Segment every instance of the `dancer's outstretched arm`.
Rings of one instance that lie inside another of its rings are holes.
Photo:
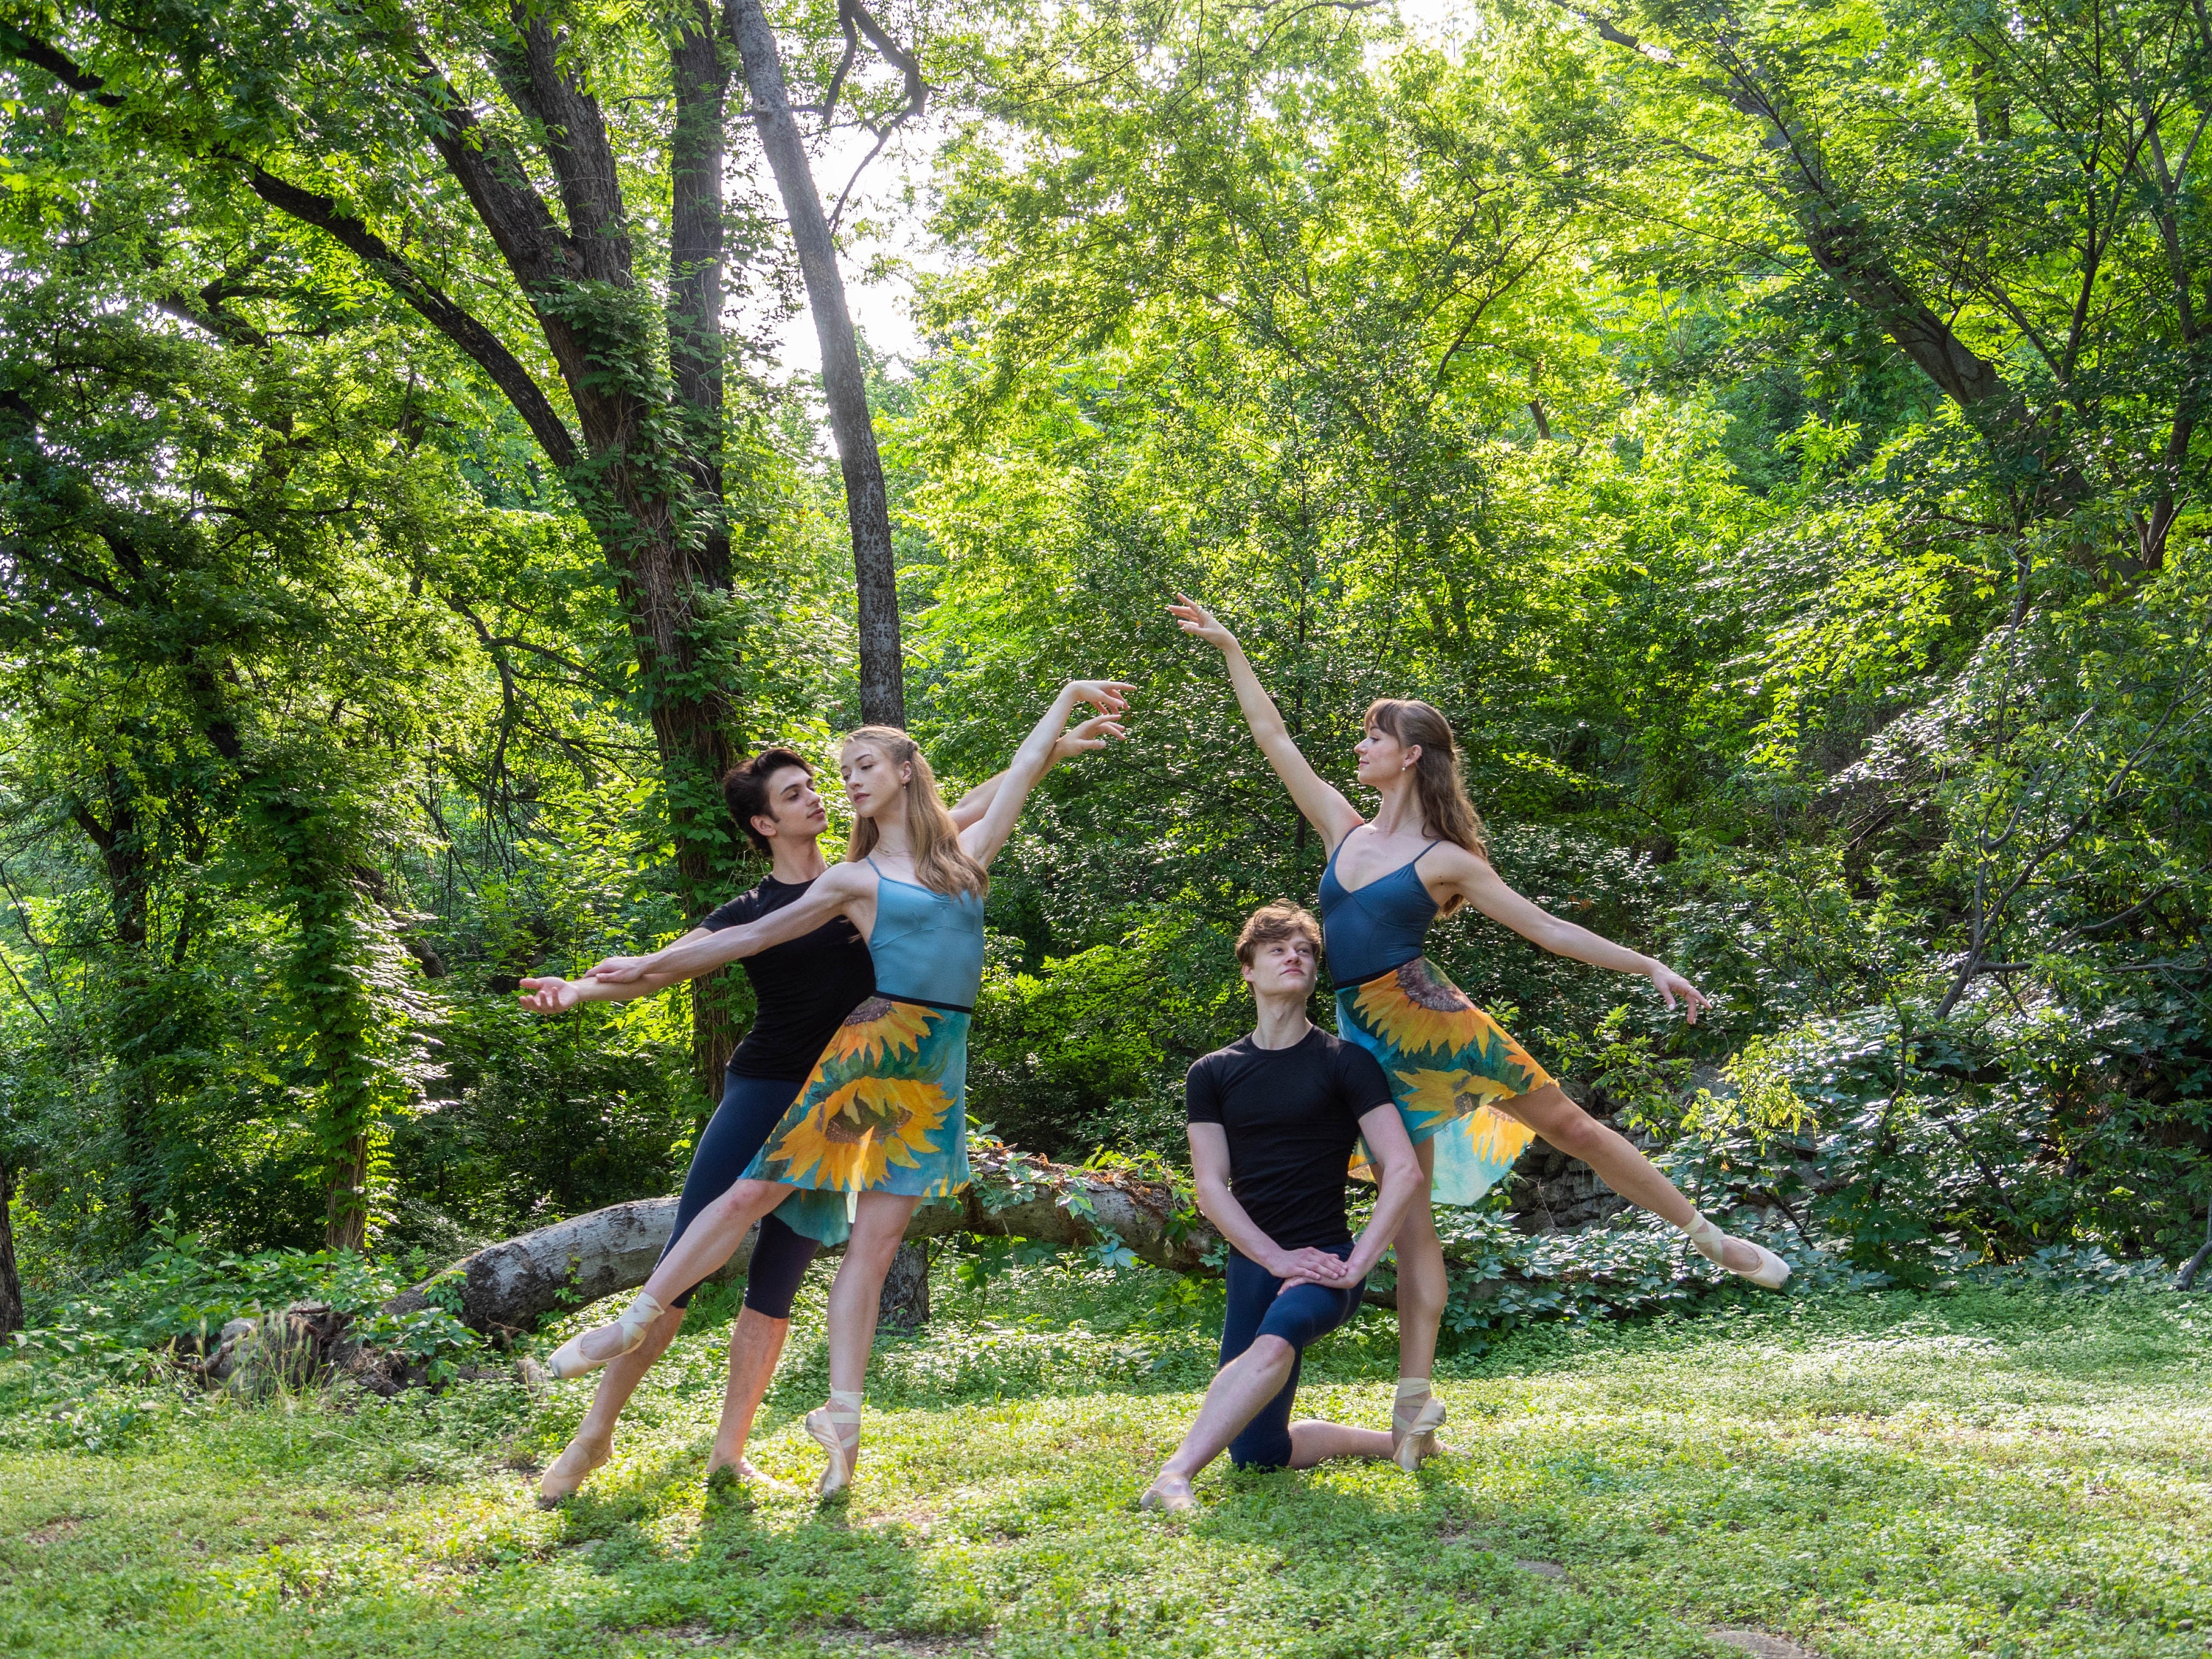
[[[651,995],[681,981],[686,975],[655,973],[622,984],[588,976],[572,981],[558,975],[526,976],[520,981],[520,1002],[523,1010],[543,1015],[563,1012],[585,1002],[621,1002]],[[695,928],[672,943],[684,944],[712,936],[711,929]]]
[[[1109,740],[1126,740],[1127,731],[1109,715],[1098,714],[1064,732],[1055,744],[1048,768],[1073,756],[1105,747]],[[1003,769],[966,793],[949,809],[957,827],[963,830],[981,821],[1008,775]]]
[[[846,915],[865,934],[872,929],[877,891],[874,872],[863,865],[833,864],[799,900],[750,923],[690,936],[646,957],[606,958],[591,969],[591,977],[624,985],[645,978],[690,978],[811,932],[839,914]]]
[[[1003,781],[981,820],[961,832],[961,847],[969,855],[987,868],[1010,837],[1030,795],[1052,763],[1073,711],[1079,703],[1091,703],[1104,716],[1117,716],[1127,711],[1127,694],[1135,688],[1118,681],[1070,681],[1060,690],[1024,741],[1003,775]]]
[[[1297,807],[1321,835],[1329,849],[1364,820],[1340,793],[1321,778],[1293,741],[1279,711],[1261,684],[1236,636],[1204,606],[1180,593],[1169,610],[1184,632],[1216,647],[1223,654],[1242,711],[1261,751],[1284,782]]]
[[[1546,951],[1598,967],[1640,975],[1650,980],[1669,1010],[1683,1003],[1692,1024],[1709,1000],[1686,979],[1662,962],[1626,948],[1584,927],[1551,915],[1507,885],[1486,859],[1451,843],[1438,846],[1423,868],[1423,878],[1432,892],[1443,888]]]

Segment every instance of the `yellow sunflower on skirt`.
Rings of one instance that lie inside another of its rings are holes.
[[[1489,1020],[1458,988],[1436,973],[1425,959],[1417,958],[1399,969],[1359,985],[1354,998],[1354,1013],[1364,1025],[1402,1051],[1410,1053],[1431,1049],[1449,1052],[1463,1047]]]
[[[857,1006],[833,1032],[820,1064],[842,1063],[857,1058],[862,1064],[871,1064],[885,1056],[903,1053],[919,1054],[921,1044],[929,1034],[933,1012],[927,1007],[873,996]]]
[[[938,1085],[921,1079],[863,1076],[826,1095],[799,1120],[780,1131],[766,1149],[771,1176],[849,1192],[880,1184],[892,1163],[908,1169],[918,1167],[917,1155],[931,1152],[935,1134],[943,1127],[952,1102]]]
[[[1420,1070],[1395,1073],[1405,1091],[1397,1097],[1404,1109],[1425,1123],[1468,1119],[1471,1151],[1481,1160],[1503,1164],[1510,1163],[1534,1136],[1528,1127],[1492,1109],[1491,1103],[1516,1097],[1524,1091],[1498,1079],[1462,1070],[1444,1071]]]

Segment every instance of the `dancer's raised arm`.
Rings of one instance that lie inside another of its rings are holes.
[[[1019,746],[981,820],[962,830],[961,848],[986,868],[1008,840],[1030,794],[1053,763],[1066,731],[1067,721],[1078,703],[1096,706],[1103,717],[1118,716],[1127,710],[1127,694],[1135,688],[1122,682],[1073,681],[1065,685]],[[1085,728],[1098,722],[1085,721]]]
[[[1340,840],[1365,821],[1340,792],[1320,777],[1295,744],[1276,705],[1264,690],[1236,636],[1205,607],[1179,592],[1169,610],[1184,632],[1214,646],[1223,655],[1243,714],[1259,748],[1284,783],[1295,805],[1332,849]]]
[[[1105,747],[1109,740],[1126,740],[1127,732],[1111,715],[1099,714],[1063,732],[1054,745],[1048,768],[1066,759]],[[1003,769],[975,787],[948,808],[956,826],[963,830],[981,821],[1008,775]]]

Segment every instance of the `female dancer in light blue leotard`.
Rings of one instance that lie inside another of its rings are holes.
[[[1328,968],[1337,987],[1340,1034],[1376,1054],[1438,1200],[1468,1205],[1498,1180],[1534,1134],[1591,1166],[1613,1192],[1680,1228],[1705,1257],[1770,1289],[1787,1281],[1789,1265],[1762,1246],[1724,1234],[1625,1138],[1580,1109],[1525,1051],[1425,958],[1425,935],[1431,920],[1468,903],[1552,952],[1649,978],[1671,1009],[1682,1001],[1692,1023],[1705,999],[1668,966],[1551,915],[1507,887],[1491,866],[1447,721],[1427,703],[1385,699],[1369,708],[1356,750],[1358,781],[1380,797],[1373,820],[1364,818],[1306,762],[1232,634],[1201,606],[1180,595],[1170,611],[1185,630],[1220,649],[1254,738],[1331,854],[1320,890]],[[1445,1410],[1430,1391],[1435,1345],[1447,1294],[1443,1259],[1429,1206],[1419,1206],[1398,1234],[1401,1377],[1392,1431],[1399,1463],[1410,1469],[1432,1451]]]
[[[846,738],[840,769],[855,822],[845,862],[831,867],[799,901],[764,918],[640,957],[610,959],[592,971],[611,981],[702,973],[846,915],[870,944],[878,994],[850,1014],[744,1178],[702,1210],[620,1318],[562,1345],[546,1368],[563,1378],[605,1364],[636,1346],[672,1297],[725,1261],[756,1220],[774,1211],[797,1231],[827,1243],[850,1237],[830,1297],[830,1401],[806,1416],[805,1429],[830,1455],[818,1490],[825,1495],[848,1484],[858,1454],[862,1390],[883,1281],[913,1212],[926,1197],[954,1193],[969,1181],[965,1112],[966,1035],[983,958],[982,904],[987,867],[1005,843],[1078,702],[1118,715],[1128,687],[1109,682],[1076,682],[1064,688],[1019,749],[982,820],[961,832],[952,825],[925,758],[903,732],[866,726]]]

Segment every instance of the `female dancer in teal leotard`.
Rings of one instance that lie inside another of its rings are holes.
[[[1431,920],[1468,903],[1552,952],[1650,979],[1670,1010],[1681,1002],[1693,1023],[1705,997],[1667,965],[1549,915],[1506,886],[1489,864],[1480,821],[1467,797],[1449,724],[1428,703],[1385,699],[1369,708],[1356,750],[1358,781],[1378,793],[1375,817],[1365,819],[1305,761],[1232,634],[1203,607],[1180,595],[1170,610],[1185,631],[1219,648],[1255,740],[1330,852],[1320,894],[1328,966],[1337,988],[1340,1034],[1376,1054],[1437,1200],[1468,1205],[1498,1181],[1534,1134],[1590,1165],[1613,1191],[1680,1229],[1707,1259],[1771,1289],[1786,1282],[1790,1267],[1765,1247],[1724,1234],[1626,1139],[1578,1108],[1534,1060],[1425,957],[1424,940]],[[1392,1431],[1397,1461],[1409,1470],[1432,1450],[1445,1411],[1430,1390],[1434,1351],[1448,1287],[1431,1207],[1419,1206],[1398,1233],[1401,1377]]]
[[[1120,714],[1128,687],[1109,682],[1075,682],[1064,688],[1018,751],[982,820],[963,831],[955,830],[920,750],[896,728],[865,726],[845,739],[840,769],[855,821],[846,862],[830,867],[799,901],[757,921],[670,946],[651,957],[609,959],[592,972],[615,981],[696,974],[804,933],[842,914],[869,941],[878,993],[848,1016],[797,1098],[743,1177],[700,1212],[621,1317],[567,1342],[547,1360],[547,1370],[562,1378],[599,1366],[636,1346],[671,1298],[725,1261],[755,1222],[773,1211],[796,1231],[827,1243],[850,1237],[830,1297],[830,1401],[805,1418],[806,1430],[830,1455],[818,1490],[825,1495],[849,1483],[859,1448],[862,1389],[883,1281],[913,1212],[925,1198],[954,1193],[968,1183],[965,1103],[966,1036],[983,962],[982,902],[988,865],[1005,844],[1077,702]]]

